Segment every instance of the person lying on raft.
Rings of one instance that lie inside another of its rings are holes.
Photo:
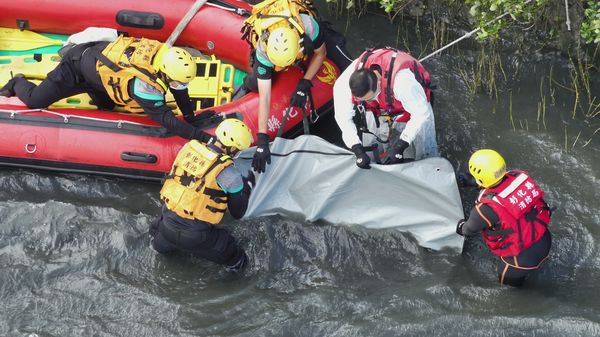
[[[0,96],[16,96],[31,109],[45,108],[61,99],[82,93],[87,93],[98,108],[112,110],[116,105],[130,112],[143,112],[174,134],[187,139],[194,139],[206,142],[211,136],[189,123],[195,121],[194,108],[188,93],[187,84],[196,76],[196,64],[191,54],[184,49],[177,47],[170,48],[156,40],[120,36],[111,42],[101,41],[77,44],[67,51],[55,69],[48,73],[46,78],[38,85],[28,81],[23,75],[18,74],[8,81],[0,90]],[[171,92],[187,123],[175,117],[172,108],[166,104],[165,97],[167,90]]]

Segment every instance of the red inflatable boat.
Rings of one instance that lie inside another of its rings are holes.
[[[41,110],[30,110],[16,98],[0,97],[0,165],[46,169],[61,171],[104,174],[144,179],[161,179],[169,169],[179,149],[187,140],[171,135],[147,116],[77,107],[52,107]],[[17,28],[48,36],[52,34],[67,36],[81,31],[88,27],[103,27],[114,28],[126,34],[165,41],[195,0],[149,1],[127,0],[82,1],[62,0],[44,1],[32,0],[0,2],[0,29]],[[210,0],[198,12],[176,41],[176,45],[190,47],[243,71],[249,71],[249,47],[241,38],[240,30],[250,7],[246,2],[231,0]],[[302,74],[299,68],[291,68],[275,77],[272,89],[271,113],[268,133],[272,139],[277,134],[285,111],[288,107],[291,94]],[[323,115],[332,110],[332,94],[334,81],[339,75],[339,69],[327,59],[313,81],[313,97],[317,115]],[[256,133],[257,129],[258,94],[250,93],[237,100],[208,108],[222,114],[241,114],[245,123]],[[283,134],[292,135],[302,128],[302,113],[292,109]],[[210,133],[215,126],[216,120],[211,124],[209,120],[205,126]],[[0,69],[9,70],[10,64],[4,64],[0,55]],[[7,46],[3,41],[0,33],[0,46]],[[22,56],[3,56],[11,59]]]

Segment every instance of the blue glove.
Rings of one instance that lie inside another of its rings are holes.
[[[252,161],[252,167],[257,173],[261,173],[265,172],[266,165],[271,163],[271,155],[269,147],[269,138],[267,134],[263,133],[257,133],[257,148]]]
[[[312,81],[304,79],[300,79],[297,85],[295,93],[291,96],[290,106],[296,107],[303,108],[305,107],[308,96],[312,87]]]
[[[356,164],[359,168],[366,169],[370,169],[370,158],[366,153],[364,147],[360,144],[354,144],[351,149],[354,153],[356,157]]]

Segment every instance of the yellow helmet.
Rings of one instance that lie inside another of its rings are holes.
[[[188,83],[193,80],[196,75],[196,62],[190,53],[183,48],[175,47],[167,48],[163,46],[157,55],[155,64],[159,67],[156,67],[165,74],[172,80],[184,83]]]
[[[216,129],[215,133],[219,142],[226,146],[236,148],[239,150],[244,150],[250,147],[254,140],[251,131],[245,123],[238,119],[228,118],[221,122]]]
[[[498,182],[507,173],[505,159],[496,151],[489,149],[482,149],[473,153],[469,161],[469,170],[479,185],[485,188],[492,186]]]
[[[267,42],[266,52],[269,59],[274,65],[281,67],[286,67],[290,65],[295,61],[300,48],[299,35],[295,30],[288,27],[281,27],[283,28],[278,28],[272,31],[269,36]]]

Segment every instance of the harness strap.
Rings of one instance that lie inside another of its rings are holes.
[[[500,230],[496,230],[488,229],[486,227],[485,231],[487,236],[506,236],[513,233],[515,232],[511,229]]]
[[[226,197],[226,193],[224,191],[210,188],[205,188],[204,193],[205,194],[209,196],[214,202],[219,203],[225,203],[226,201],[222,199]]]
[[[352,119],[357,129],[357,134],[362,143],[362,134],[366,133],[371,135],[380,143],[385,144],[389,143],[389,137],[385,141],[376,135],[367,128],[366,115],[366,109],[362,103],[357,103],[359,104],[355,104],[355,115]],[[376,126],[379,127],[379,121],[377,116],[374,116],[375,120]]]
[[[393,111],[394,101],[392,83],[392,74],[394,65],[397,55],[398,51],[394,51],[393,55],[392,56],[388,70],[386,74],[387,85],[385,94],[386,98],[386,102],[388,103],[388,107],[389,111]]]
[[[216,213],[225,213],[226,211],[226,209],[220,209],[213,207],[209,205],[207,205],[206,208],[208,210],[211,212]]]
[[[109,59],[99,50],[95,48],[92,48],[90,52],[92,53],[91,55],[95,57],[101,63],[109,68],[114,72],[118,72],[123,69]]]
[[[304,30],[302,26],[291,17],[289,16],[273,14],[259,14],[258,13],[257,18],[261,19],[270,18],[282,18],[284,19],[294,28],[300,33],[300,35],[304,34]]]
[[[95,48],[91,48],[91,55],[95,57],[102,64],[106,66],[114,72],[120,72],[123,68],[113,62],[107,57],[99,50]],[[159,78],[157,74],[154,74],[145,69],[139,67],[134,64],[129,63],[129,65],[121,64],[124,66],[131,67],[135,69],[149,78],[156,83],[157,83],[167,92],[167,87],[165,83]],[[125,104],[132,100],[124,101],[122,98],[122,94],[119,89],[119,94],[121,97],[121,99]],[[110,82],[109,85],[113,86],[113,91],[115,88]]]
[[[370,49],[366,51],[360,61],[357,68],[360,70],[361,69],[363,69],[365,64],[368,59],[373,53],[372,49]]]
[[[521,225],[520,219],[517,219],[517,228],[519,240],[519,248],[522,249],[523,249],[523,237]]]
[[[134,64],[130,64],[130,66],[138,71],[143,74],[147,76],[153,81],[161,86],[165,91],[166,92],[168,88],[167,87],[165,83],[159,78],[158,74],[154,74],[145,69],[139,67]]]

